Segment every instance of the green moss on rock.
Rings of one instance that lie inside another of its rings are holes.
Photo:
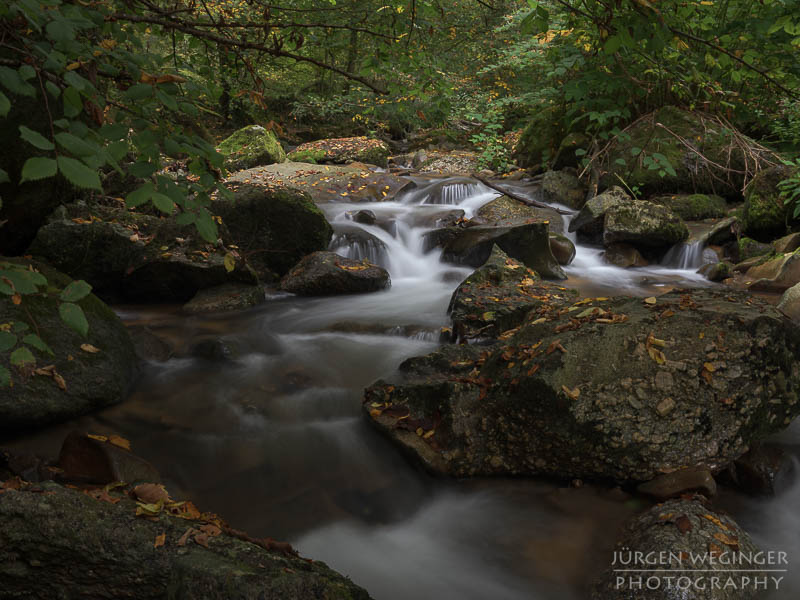
[[[702,194],[669,194],[650,198],[649,201],[669,208],[684,220],[700,220],[710,218],[719,218],[724,217],[727,213],[727,205],[725,200],[721,196]]]
[[[299,151],[295,150],[287,155],[287,160],[294,162],[300,162],[316,164],[325,159],[325,151],[323,150],[308,149]]]
[[[239,130],[220,143],[217,149],[222,154],[226,156],[226,167],[231,171],[235,171],[282,162],[286,159],[286,155],[280,143],[274,133],[259,125],[250,125]]]
[[[746,189],[742,217],[743,229],[749,236],[762,241],[768,241],[773,238],[786,234],[788,229],[798,222],[792,218],[792,210],[784,202],[780,195],[778,183],[792,175],[793,171],[790,167],[781,165],[765,169],[755,176]]]

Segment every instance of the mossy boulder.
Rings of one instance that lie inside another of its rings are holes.
[[[332,252],[320,251],[306,256],[283,277],[280,284],[282,290],[304,296],[318,296],[374,292],[388,288],[390,284],[389,273],[383,268],[365,261],[359,261],[343,257]]]
[[[297,147],[289,156],[289,161],[308,162],[306,159],[310,157],[317,163],[347,164],[354,162],[359,162],[386,167],[390,151],[389,147],[383,141],[362,136],[360,137],[324,139],[303,144]]]
[[[779,553],[771,553],[774,562],[762,566],[765,572],[759,572],[760,565],[737,561],[737,557],[767,557],[752,541],[747,533],[728,515],[713,509],[705,498],[700,495],[671,500],[654,506],[627,522],[609,559],[609,567],[592,583],[591,600],[670,600],[681,598],[696,600],[744,600],[763,597],[765,589],[777,589],[765,569],[784,569],[786,564],[778,561]],[[732,572],[732,565],[744,570]],[[765,583],[756,585],[757,580]]]
[[[5,261],[41,272],[47,279],[51,293],[24,295],[21,303],[17,306],[8,295],[0,295],[0,324],[23,322],[31,326],[52,351],[52,355],[30,346],[36,360],[35,366],[11,367],[9,352],[0,352],[0,364],[11,372],[13,387],[0,388],[0,431],[7,433],[43,426],[77,417],[121,401],[125,398],[137,374],[138,360],[128,332],[116,314],[93,293],[76,302],[83,312],[89,325],[88,335],[84,338],[60,319],[58,292],[73,280],[43,263],[21,259],[0,259]],[[34,330],[19,333],[19,339]],[[36,370],[52,365],[52,369]]]
[[[484,359],[458,366],[470,376],[445,374],[435,378],[408,370],[389,381],[381,381],[365,391],[364,411],[373,424],[435,472],[455,476],[524,475],[544,474],[564,478],[586,478],[641,482],[685,466],[706,466],[714,473],[744,453],[752,443],[786,427],[800,412],[800,330],[769,304],[747,293],[725,290],[682,290],[659,296],[654,304],[628,297],[585,299],[568,306],[546,300],[529,312],[524,323],[488,350]],[[424,421],[422,437],[406,425]]]
[[[748,237],[741,237],[737,243],[737,254],[734,258],[735,262],[741,262],[752,258],[769,254],[773,252],[773,247],[769,244],[759,242]]]
[[[554,209],[531,206],[522,203],[507,196],[501,196],[483,205],[472,220],[477,223],[489,225],[517,225],[529,222],[549,222],[550,232],[563,233],[564,225],[562,216]]]
[[[701,220],[709,218],[720,218],[727,215],[727,205],[725,200],[720,196],[704,194],[668,194],[649,198],[648,201],[667,207],[684,220]]]
[[[531,116],[518,141],[513,156],[516,163],[522,167],[539,167],[546,164],[554,159],[559,149],[561,142],[568,133],[563,125],[563,115],[559,108],[551,107],[546,107]]]
[[[615,186],[587,201],[576,216],[570,222],[569,231],[578,233],[581,238],[593,243],[600,243],[602,240],[604,217],[610,209],[627,204],[634,200],[620,187]]]
[[[666,106],[641,118],[625,130],[625,136],[618,137],[605,154],[602,161],[601,188],[618,184],[620,178],[631,188],[637,188],[644,197],[667,193],[692,193],[715,194],[732,199],[740,199],[744,182],[745,165],[752,169],[752,161],[761,162],[761,158],[747,147],[747,138],[732,129],[730,125],[710,115],[685,110],[672,106]]]
[[[586,202],[586,190],[574,171],[565,169],[558,171],[548,171],[544,173],[541,181],[542,191],[542,198],[545,202],[561,204],[579,211]]]
[[[742,219],[743,230],[748,235],[760,241],[767,241],[786,234],[789,229],[797,224],[797,220],[793,218],[794,207],[785,205],[777,184],[793,175],[795,170],[788,166],[781,165],[766,169],[757,174],[749,184],[745,192],[745,203],[743,208]]]
[[[642,201],[631,200],[631,202],[614,207],[606,212],[604,223],[603,243],[607,246],[616,243],[627,243],[639,248],[650,249],[663,249],[684,241],[689,238],[689,230],[680,218],[667,208]]]
[[[102,501],[77,490],[48,482],[0,493],[0,575],[4,596],[23,599],[62,598],[135,598],[140,599],[175,598],[219,600],[236,598],[242,600],[370,600],[367,592],[320,562],[300,558],[288,544],[276,542],[270,538],[256,539],[228,527],[217,516],[204,521],[195,508],[189,520],[172,515],[165,509],[149,519],[137,515],[137,504],[119,490],[103,495],[102,488],[95,493],[108,500]]]
[[[237,245],[240,253],[247,257],[247,262],[259,273],[271,272],[281,276],[285,274],[305,256],[313,252],[327,249],[334,231],[322,212],[305,192],[290,188],[270,188],[255,184],[245,184],[235,188],[233,201],[216,201],[212,209],[220,215],[232,241]]]
[[[259,166],[282,162],[286,159],[286,155],[279,141],[273,132],[259,125],[250,125],[237,131],[220,143],[217,148],[218,152],[226,157],[225,165],[228,170],[237,171]]]

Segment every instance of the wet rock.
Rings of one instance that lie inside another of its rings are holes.
[[[549,236],[550,249],[558,263],[561,265],[569,265],[574,259],[576,255],[576,250],[575,246],[570,239],[560,234],[551,232]]]
[[[13,304],[11,296],[0,296],[0,323],[25,323],[36,327],[36,333],[51,350],[53,355],[29,346],[37,364],[23,367],[11,366],[9,352],[0,353],[0,364],[11,373],[13,387],[0,387],[0,431],[17,433],[25,429],[39,427],[77,417],[119,402],[125,398],[138,372],[138,363],[133,344],[125,327],[113,311],[92,293],[75,303],[82,309],[89,326],[88,334],[84,337],[63,323],[59,316],[60,301],[57,293],[25,295],[19,305]],[[47,278],[48,285],[59,290],[73,282],[70,278],[42,263],[23,259],[2,259],[8,263],[37,270]],[[34,330],[16,331],[21,339]]]
[[[641,254],[637,249],[629,244],[621,243],[614,243],[606,247],[604,257],[605,262],[622,268],[639,267],[647,266],[649,263]]]
[[[586,202],[586,190],[574,171],[569,169],[558,171],[548,171],[543,174],[541,183],[542,189],[542,199],[544,202],[561,204],[574,209],[580,210]]]
[[[752,282],[749,286],[750,290],[776,292],[783,292],[800,282],[800,252],[797,251],[791,254],[776,257],[761,264],[750,268],[746,272],[746,278]]]
[[[433,173],[443,175],[468,175],[474,172],[478,169],[478,156],[476,152],[454,150],[448,151],[436,151],[430,150],[426,161],[420,165],[419,170],[422,173]]]
[[[220,143],[217,149],[219,153],[226,157],[225,166],[229,171],[238,171],[285,161],[286,155],[280,143],[274,133],[259,125],[251,125],[240,129]]]
[[[256,540],[241,532],[207,521],[182,519],[162,511],[152,520],[136,516],[137,503],[121,493],[112,490],[109,496],[115,504],[95,499],[84,493],[52,483],[45,483],[38,486],[6,491],[0,498],[0,572],[4,594],[14,598],[31,599],[63,597],[66,589],[73,597],[114,598],[188,598],[253,600],[271,598],[290,600],[321,598],[348,600],[369,600],[367,592],[318,561],[307,561],[297,556],[289,545],[269,539]]]
[[[736,239],[737,233],[741,227],[737,217],[733,216],[721,220],[717,223],[706,233],[698,239],[705,245],[721,245]]]
[[[800,248],[800,233],[793,233],[773,241],[771,244],[777,254],[786,254],[791,253]]]
[[[377,222],[377,218],[374,212],[369,210],[358,210],[353,216],[353,220],[358,223],[369,225],[373,225]]]
[[[795,473],[794,462],[780,446],[765,444],[757,444],[745,454],[737,459],[724,473],[730,483],[747,494],[773,496],[785,489],[794,481]]]
[[[383,265],[387,261],[386,246],[382,240],[361,228],[347,223],[337,223],[336,231],[332,239],[329,249],[338,254],[345,255],[359,260],[364,259],[373,264]]]
[[[374,292],[382,290],[390,286],[389,272],[382,268],[364,261],[348,259],[331,252],[316,252],[304,258],[281,280],[280,286],[282,290],[300,295],[313,296]]]
[[[719,262],[703,265],[698,271],[705,276],[711,281],[716,282],[720,282],[732,276],[733,264],[726,262]]]
[[[759,551],[745,531],[728,516],[712,510],[704,504],[702,496],[691,499],[671,500],[653,507],[630,520],[626,525],[609,560],[611,564],[592,585],[591,596],[592,600],[670,600],[681,598],[696,600],[741,600],[763,596],[763,588],[755,589],[754,577],[767,577],[767,573],[758,572],[759,564],[744,564],[738,568],[755,570],[755,572],[731,572],[733,561],[738,557],[756,557]],[[620,572],[619,569],[647,569],[648,572]],[[764,569],[785,568],[774,563]]]
[[[556,211],[552,209],[529,206],[506,196],[502,196],[491,201],[480,208],[473,219],[474,222],[482,224],[503,226],[524,224],[530,222],[540,222],[545,221],[549,223],[550,231],[556,233],[563,233],[564,225],[562,216]]]
[[[533,308],[541,306],[545,301],[554,304],[563,304],[575,296],[560,286],[542,281],[534,271],[510,257],[495,244],[487,261],[458,286],[452,296],[448,310],[453,320],[454,340],[494,339],[503,332],[521,324],[526,314]]]
[[[221,312],[225,311],[240,310],[253,307],[265,301],[264,287],[257,285],[233,284],[223,284],[223,285],[199,291],[183,308],[184,312],[194,313]]]
[[[727,207],[726,201],[719,196],[704,194],[669,194],[648,198],[649,202],[665,206],[681,218],[681,219],[695,221],[711,218],[726,217]]]
[[[326,139],[305,143],[297,147],[288,157],[289,161],[320,163],[343,164],[358,162],[386,167],[390,149],[383,141],[362,136],[361,137],[337,138]]]
[[[223,362],[236,360],[244,354],[243,348],[233,339],[228,339],[216,337],[209,337],[194,342],[190,350],[190,355],[194,357],[201,358],[206,360]]]
[[[577,232],[583,238],[591,242],[600,243],[602,239],[604,218],[609,209],[632,202],[632,198],[620,187],[615,186],[587,201],[569,225],[569,232]]]
[[[746,451],[750,444],[786,427],[799,412],[800,373],[795,369],[800,351],[800,331],[770,305],[744,292],[706,289],[672,292],[650,303],[635,298],[587,299],[568,307],[547,301],[531,309],[519,330],[494,348],[469,379],[439,379],[434,383],[409,371],[395,381],[376,384],[365,392],[365,402],[384,402],[414,419],[434,419],[434,433],[410,448],[408,434],[397,429],[397,421],[384,418],[372,421],[395,442],[410,449],[431,470],[456,476],[546,474],[564,478],[646,481],[683,467],[701,465],[717,472]],[[499,468],[490,460],[497,455],[503,460]]]
[[[480,225],[468,228],[452,227],[429,232],[424,238],[427,248],[443,248],[443,260],[479,268],[489,257],[495,244],[509,256],[518,260],[544,278],[559,279],[566,279],[566,275],[555,258],[550,248],[548,223],[537,222],[514,226],[500,226]]]
[[[741,237],[738,241],[735,250],[731,252],[733,260],[736,262],[744,261],[754,257],[763,256],[771,253],[773,250],[772,246],[769,244],[762,243],[747,237]]]
[[[780,165],[762,170],[754,177],[745,190],[745,201],[742,217],[743,231],[748,235],[756,239],[767,241],[776,236],[785,235],[787,230],[787,226],[797,221],[792,218],[792,207],[785,204],[778,185],[781,181],[790,177],[794,171],[791,167]]]
[[[800,282],[787,289],[783,294],[777,306],[778,309],[784,314],[797,323],[800,324]]]
[[[615,206],[607,210],[604,221],[603,242],[605,246],[621,242],[630,244],[640,248],[667,248],[688,239],[689,235],[688,229],[678,216],[667,208],[645,202],[634,200],[628,203]]]
[[[151,328],[145,325],[134,325],[127,328],[134,346],[137,356],[143,360],[164,362],[173,356],[174,352],[172,345],[167,342],[161,337],[154,333]]]
[[[707,467],[697,466],[678,470],[660,475],[649,481],[641,484],[636,488],[639,492],[653,497],[660,501],[675,497],[685,492],[697,491],[708,497],[714,497],[717,492],[717,486],[713,476]]]
[[[58,467],[62,470],[61,477],[72,482],[90,483],[103,485],[115,482],[161,482],[160,475],[153,465],[124,447],[125,441],[120,438],[108,437],[104,440],[73,431],[65,438],[59,454]]]

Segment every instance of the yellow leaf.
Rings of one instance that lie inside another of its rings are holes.
[[[103,442],[109,441],[107,436],[91,434],[87,434],[88,438]]]
[[[81,344],[80,349],[88,353],[96,353],[100,352],[100,349],[90,344],[86,343],[85,344]]]
[[[705,362],[703,366],[705,370],[712,373],[716,370],[713,364],[709,362]]]
[[[66,66],[66,71],[71,71],[77,69],[81,66],[81,63],[76,61]]]
[[[665,364],[666,360],[665,354],[656,348],[649,346],[647,349],[648,353],[652,360],[659,364]]]
[[[154,548],[158,548],[164,546],[166,537],[165,533],[160,533],[162,534],[157,535],[154,542]]]
[[[429,430],[422,435],[423,439],[428,439],[434,435],[435,434],[435,430]]]
[[[573,389],[568,388],[566,385],[562,385],[562,390],[569,398],[573,400],[577,400],[580,395],[580,390],[578,386]]]
[[[235,266],[235,258],[231,253],[227,253],[224,258],[224,266],[226,271],[230,273],[234,270]]]
[[[420,427],[416,429],[416,434],[421,437],[422,436],[424,435],[424,430]]]
[[[644,302],[649,305],[655,305],[657,301],[658,300],[654,297],[649,297],[644,299]]]
[[[127,450],[131,449],[130,441],[117,435],[109,435],[108,442],[114,445],[122,448]]]

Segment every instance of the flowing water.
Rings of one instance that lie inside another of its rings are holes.
[[[441,262],[438,250],[425,252],[424,233],[448,218],[471,215],[498,194],[475,181],[456,179],[416,180],[417,187],[395,201],[365,204],[332,203],[321,206],[336,232],[331,248],[354,258],[367,258],[389,269],[393,283],[389,290],[372,294],[312,299],[274,293],[261,307],[232,315],[187,316],[172,308],[121,308],[118,313],[131,324],[142,323],[175,348],[175,358],[149,364],[133,396],[120,405],[18,442],[19,447],[53,457],[68,429],[120,434],[131,440],[133,449],[158,467],[174,496],[192,499],[201,509],[221,513],[232,525],[256,535],[291,541],[302,554],[322,560],[367,588],[376,600],[417,598],[527,600],[580,598],[587,579],[606,566],[618,526],[642,504],[618,490],[592,486],[570,487],[544,481],[502,480],[455,482],[432,478],[419,470],[367,425],[360,415],[362,388],[392,373],[405,358],[430,352],[437,346],[440,328],[448,324],[446,309],[453,290],[471,270]],[[566,268],[570,285],[586,293],[650,295],[677,286],[708,285],[696,272],[696,248],[676,252],[666,265],[626,270],[604,264],[601,249],[578,245],[576,260]],[[800,485],[771,501],[730,500],[765,547],[798,546],[797,537],[789,538],[784,525],[800,519],[792,503],[800,499]],[[353,214],[366,208],[375,214],[373,225],[353,221]],[[211,360],[198,350],[210,344],[224,350]],[[532,193],[520,183],[518,193]]]

